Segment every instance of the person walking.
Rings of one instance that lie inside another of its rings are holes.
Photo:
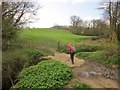
[[[73,65],[74,63],[74,57],[75,51],[75,47],[74,47],[70,44],[68,44],[68,49],[70,56],[70,58]]]

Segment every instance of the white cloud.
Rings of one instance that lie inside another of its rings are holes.
[[[0,0],[0,1],[5,2],[27,2],[31,0]]]
[[[55,2],[59,2],[57,3],[62,2],[69,2],[69,0],[34,0],[32,1],[43,3],[50,3],[53,2],[51,3]],[[72,0],[70,0],[70,1],[71,1]]]
[[[96,16],[86,16],[88,17],[84,17],[83,19],[89,21],[91,21],[93,19],[100,19],[100,17]]]
[[[99,2],[99,0],[88,0],[90,1],[86,0],[34,0],[32,1],[43,3],[50,3],[50,2],[54,3],[52,2],[56,3],[54,2],[61,3],[59,2],[64,3],[79,3],[92,2]]]
[[[43,6],[39,11],[37,16],[35,16],[40,18],[39,20],[35,22],[30,25],[32,27],[51,27],[56,24],[61,25],[69,25],[70,23],[70,16],[75,15],[79,16],[80,14],[81,19],[86,20],[99,19],[99,18],[98,14],[94,13],[95,12],[94,10],[92,14],[90,11],[90,14],[88,14],[91,9],[88,12],[87,10],[89,9],[85,8],[82,8],[84,7],[78,4],[86,4],[84,3],[89,1],[85,0],[42,0],[40,1],[36,0],[36,2],[41,3],[39,4]]]
[[[88,0],[72,0],[72,3],[83,3],[88,2]]]
[[[68,25],[69,23],[68,18],[70,17],[68,17],[62,13],[60,13],[56,11],[52,11],[54,10],[51,11],[55,13],[51,13],[51,12],[50,8],[49,10],[44,10],[46,9],[39,11],[42,12],[38,15],[40,18],[40,20],[36,22],[31,24],[31,27],[39,27],[46,28],[44,27],[48,28],[46,27],[51,27],[55,24],[62,25]],[[44,11],[44,12],[43,13],[43,11]]]

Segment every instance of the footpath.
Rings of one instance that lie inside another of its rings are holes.
[[[91,86],[93,88],[118,88],[118,70],[116,69],[112,69],[108,68],[103,65],[96,62],[91,61],[90,63],[90,61],[86,61],[82,59],[75,58],[74,62],[75,61],[74,65],[73,63],[72,65],[69,57],[69,54],[62,53],[56,52],[54,56],[47,56],[50,58],[54,60],[55,60],[59,61],[67,65],[72,68],[73,76],[73,77],[70,81],[65,87],[69,88],[73,87],[71,86],[76,82],[81,82]]]

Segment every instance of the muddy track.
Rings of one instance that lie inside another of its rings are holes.
[[[75,63],[73,64],[72,65],[69,57],[69,54],[61,53],[56,52],[54,56],[49,56],[49,58],[59,61],[67,65],[72,68],[73,76],[73,77],[70,81],[65,87],[70,88],[72,87],[75,82],[81,82],[85,83],[89,85],[93,88],[118,88],[118,71],[119,70],[115,69],[108,68],[96,62],[90,61],[92,62],[85,61],[82,59],[75,58]]]

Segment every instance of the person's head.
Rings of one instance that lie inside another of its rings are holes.
[[[68,45],[68,46],[72,46],[69,42]]]
[[[70,46],[70,43],[68,43],[68,46]]]

